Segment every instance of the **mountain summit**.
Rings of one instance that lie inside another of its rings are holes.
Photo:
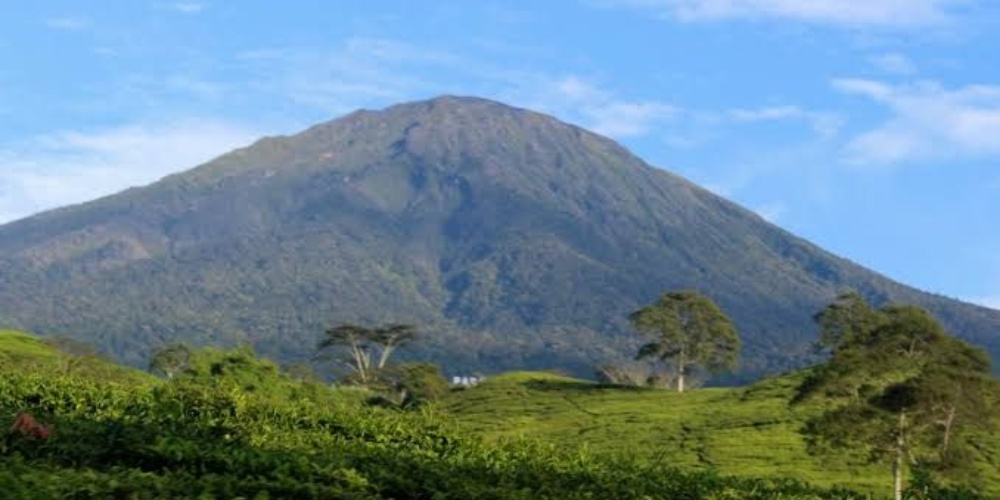
[[[0,323],[44,333],[73,334],[129,362],[141,364],[151,349],[175,340],[227,343],[249,340],[264,352],[288,361],[307,358],[324,328],[343,322],[413,321],[425,332],[418,355],[440,362],[449,373],[520,368],[559,368],[588,375],[594,364],[631,356],[638,341],[625,323],[627,313],[668,289],[695,288],[710,296],[733,318],[744,339],[745,376],[802,365],[816,333],[810,316],[845,289],[855,289],[876,303],[899,301],[926,306],[959,335],[1000,355],[1000,312],[917,291],[826,252],[682,178],[650,166],[613,141],[545,115],[478,98],[448,96],[371,111],[358,111],[291,136],[266,138],[186,172],[86,204],[54,210],[0,227]]]

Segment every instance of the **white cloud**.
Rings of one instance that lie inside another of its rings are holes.
[[[552,83],[555,89],[565,97],[574,101],[584,101],[607,100],[609,96],[607,91],[601,90],[594,85],[575,75],[570,75]]]
[[[671,118],[676,114],[677,110],[673,106],[653,101],[639,102],[612,101],[601,104],[597,104],[583,111],[591,120],[592,127],[595,132],[613,137],[626,137],[643,135],[649,131],[655,122]]]
[[[1000,86],[974,85],[950,89],[932,81],[906,85],[893,85],[864,79],[840,79],[833,82],[834,87],[842,92],[866,97],[888,108],[890,116],[887,120],[853,138],[846,147],[847,162],[857,165],[895,164],[934,159],[977,158],[1000,157],[1000,114]]]
[[[81,31],[90,27],[91,23],[89,19],[83,17],[71,16],[61,16],[63,17],[48,18],[44,20],[44,24],[51,29],[66,31]]]
[[[187,14],[196,14],[201,12],[207,7],[206,4],[198,2],[174,2],[169,5],[170,8],[179,12]]]
[[[149,183],[169,174],[195,166],[236,147],[246,144],[262,134],[241,126],[219,122],[188,120],[169,124],[129,126],[95,132],[67,131],[36,138],[27,143],[0,150],[0,224],[43,210],[85,201],[130,187]]]
[[[834,114],[807,110],[791,105],[757,108],[739,108],[730,110],[727,114],[730,119],[738,123],[750,123],[772,121],[797,121],[806,122],[820,137],[827,138],[835,136],[843,124],[843,120]]]
[[[602,0],[599,4],[609,6],[639,8],[657,11],[668,17],[688,21],[706,21],[736,19],[783,19],[813,23],[844,26],[901,27],[909,28],[940,24],[949,20],[953,12],[953,8],[969,2],[969,0]]]
[[[917,67],[909,58],[901,54],[895,53],[887,53],[870,57],[869,62],[877,69],[887,74],[908,76],[917,73]]]
[[[567,120],[574,121],[589,129],[601,134],[617,138],[640,136],[649,132],[657,125],[676,118],[681,110],[673,105],[655,100],[637,100],[623,99],[611,90],[606,89],[575,75],[553,78],[535,78],[520,82],[516,90],[501,93],[501,98],[507,99],[529,108],[548,112]]]
[[[733,194],[733,186],[724,183],[714,182],[706,182],[700,184],[700,186],[718,196],[725,198],[730,198]]]
[[[441,93],[442,86],[433,80],[415,76],[419,74],[434,75],[456,71],[466,71],[471,64],[449,53],[387,39],[375,38],[351,38],[341,45],[330,49],[297,48],[285,49],[260,49],[245,52],[239,55],[239,60],[251,74],[249,88],[334,116],[351,111],[361,106],[379,105],[429,93]]]
[[[787,203],[780,202],[773,202],[764,204],[753,209],[754,212],[769,222],[773,223],[777,223],[781,217],[787,213],[788,209]]]
[[[970,298],[966,300],[971,303],[977,304],[982,306],[998,310],[1000,310],[1000,295],[995,295],[993,296]]]
[[[362,107],[379,106],[405,100],[449,93],[475,94],[546,112],[616,139],[642,136],[676,121],[680,116],[701,123],[699,116],[710,115],[725,123],[784,119],[802,121],[825,137],[835,134],[841,123],[835,115],[790,106],[774,108],[736,110],[731,118],[717,111],[703,112],[688,110],[654,98],[631,98],[577,74],[557,75],[513,69],[424,46],[388,39],[359,37],[349,39],[339,46],[328,49],[259,49],[241,53],[238,60],[250,70],[251,89],[307,107],[312,112],[319,110],[332,117]],[[200,81],[198,89],[214,90],[224,96],[223,86],[211,87]],[[474,82],[458,86],[456,82],[467,81]]]
[[[556,77],[541,75],[520,75],[510,89],[499,93],[500,99],[531,109],[543,111],[615,139],[638,137],[653,133],[660,134],[662,142],[674,149],[687,149],[702,146],[711,139],[732,131],[732,125],[751,125],[766,122],[787,122],[804,124],[821,139],[830,139],[839,133],[844,120],[837,114],[789,105],[752,108],[736,108],[724,110],[690,108],[656,99],[630,98],[578,75],[570,75]]]
[[[892,88],[886,84],[870,80],[858,79],[837,79],[833,81],[834,88],[847,93],[859,94],[866,95],[877,100],[887,100],[890,96],[892,92]]]

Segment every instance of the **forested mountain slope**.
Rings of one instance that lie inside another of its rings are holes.
[[[856,289],[874,302],[899,301],[926,306],[958,335],[987,348],[995,360],[1000,356],[1000,312],[913,290],[829,253],[769,223],[758,216],[673,174],[648,165],[613,141],[548,116],[477,98],[444,97],[372,111],[359,111],[292,136],[268,138],[151,185],[0,226],[0,324],[43,333],[71,333],[132,364],[143,364],[151,349],[175,340],[228,343],[250,340],[264,353],[289,361],[309,357],[323,328],[343,322],[416,322],[426,335],[414,354],[441,363],[447,372],[557,367],[587,376],[593,364],[633,355],[637,340],[624,319],[628,312],[668,289],[696,288],[714,299],[734,320],[744,339],[744,376],[802,365],[816,332],[810,316],[846,288]]]

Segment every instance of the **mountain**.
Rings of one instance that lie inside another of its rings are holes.
[[[269,137],[189,171],[85,204],[59,209],[0,226],[0,324],[43,333],[66,334],[92,342],[124,361],[141,366],[151,350],[175,339],[207,343],[253,342],[261,351],[287,361],[308,359],[323,329],[345,321],[418,323],[426,338],[409,355],[433,359],[451,374],[519,368],[556,368],[589,375],[594,364],[630,357],[638,341],[624,320],[627,313],[668,289],[695,288],[711,296],[734,320],[744,339],[744,377],[801,365],[810,359],[808,345],[816,336],[811,316],[839,292],[854,288],[874,302],[899,301],[926,306],[959,335],[1000,356],[1000,312],[913,290],[829,253],[678,176],[650,166],[613,141],[545,115],[478,98],[444,97],[371,111],[362,110],[291,136]]]

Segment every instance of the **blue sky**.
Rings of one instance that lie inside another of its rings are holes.
[[[207,1],[79,0],[7,3],[0,19],[0,223],[48,208],[87,200],[191,167],[264,134],[287,134],[361,107],[371,108],[444,94],[478,95],[540,110],[613,137],[650,162],[691,179],[834,252],[919,288],[1000,308],[1000,48],[1000,3],[992,0],[740,0],[364,1]]]

